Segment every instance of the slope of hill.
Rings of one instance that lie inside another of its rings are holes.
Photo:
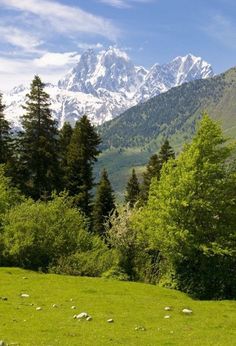
[[[86,346],[129,345],[179,345],[224,346],[233,345],[236,338],[236,301],[196,301],[177,291],[161,288],[151,285],[94,278],[61,276],[40,274],[13,268],[0,268],[0,297],[1,340],[5,340],[10,345],[37,346],[82,345]],[[73,315],[81,313],[86,312],[92,316],[91,321],[73,319]],[[182,311],[186,307],[194,312],[190,315],[185,315]],[[20,297],[22,293],[29,294],[28,298]],[[106,323],[109,318],[114,319],[114,323]],[[167,306],[171,307],[171,311],[164,311]],[[1,299],[3,295],[7,300]],[[35,309],[41,306],[41,310]]]
[[[189,141],[192,137],[195,131],[197,122],[203,111],[207,111],[213,118],[220,121],[225,132],[229,136],[236,138],[236,68],[232,68],[226,72],[213,78],[193,81],[172,89],[167,92],[157,96],[144,103],[131,108],[115,119],[104,124],[99,129],[100,133],[103,139],[103,143],[102,147],[105,151],[101,157],[97,165],[98,169],[106,165],[111,176],[111,180],[115,189],[120,192],[123,190],[131,167],[137,167],[140,171],[142,166],[146,163],[151,154],[159,150],[163,138],[168,137],[177,152],[179,151],[184,142]],[[114,158],[111,163],[108,159],[112,153]]]

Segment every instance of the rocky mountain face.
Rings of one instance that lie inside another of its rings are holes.
[[[149,71],[141,66],[135,66],[126,53],[114,47],[107,48],[109,49],[98,52],[90,49],[84,52],[81,56],[77,64],[60,80],[57,85],[47,84],[46,89],[51,98],[52,104],[51,108],[54,116],[57,120],[60,128],[66,120],[72,124],[86,113],[94,124],[100,124],[112,119],[134,105],[147,100],[161,93],[165,92],[171,88],[196,79],[204,79],[213,76],[212,66],[200,58],[190,54],[184,57],[178,57],[169,63],[162,65],[155,64]],[[20,117],[23,111],[21,106],[25,101],[25,94],[30,90],[26,87],[22,85],[15,88],[7,94],[3,95],[6,106],[6,117],[12,122],[15,127],[20,127]]]

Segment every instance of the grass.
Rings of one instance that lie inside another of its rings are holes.
[[[236,337],[236,301],[195,301],[180,292],[146,284],[123,282],[93,278],[86,278],[40,274],[13,268],[0,268],[0,296],[6,296],[8,300],[0,300],[0,339],[16,345],[26,346],[81,345],[85,346],[128,345],[142,345],[146,346],[157,345],[195,345],[208,346],[235,345]],[[84,311],[88,312],[93,317],[92,321],[79,321],[72,318],[75,313],[79,313]],[[183,308],[189,308],[193,310],[192,316],[186,316],[181,312]],[[164,306],[172,306],[173,310],[169,312],[164,311]],[[20,293],[28,293],[30,298],[21,298]],[[106,323],[109,318],[115,319],[113,324]],[[145,330],[135,330],[135,327],[144,327]],[[37,306],[43,307],[41,311],[36,311]],[[168,319],[163,318],[166,314],[172,316]],[[53,308],[52,304],[58,304],[58,308]],[[72,304],[76,306],[76,310],[71,309]]]

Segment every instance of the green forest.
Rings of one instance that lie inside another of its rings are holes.
[[[73,129],[68,122],[59,130],[50,110],[50,97],[44,90],[44,83],[36,75],[31,84],[30,92],[26,96],[23,115],[21,120],[22,130],[17,133],[12,130],[4,115],[4,105],[0,96],[0,266],[18,267],[51,273],[110,278],[128,281],[140,281],[177,289],[187,293],[194,298],[207,299],[236,299],[236,164],[233,154],[235,148],[234,143],[225,137],[219,124],[205,113],[196,124],[197,129],[191,142],[185,145],[177,156],[169,142],[167,132],[158,151],[151,156],[140,179],[134,168],[126,184],[125,199],[122,203],[117,201],[106,169],[101,170],[99,183],[94,182],[94,166],[103,148],[102,135],[90,122],[86,114],[77,121]]]

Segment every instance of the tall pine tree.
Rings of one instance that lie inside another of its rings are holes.
[[[168,139],[165,139],[165,140],[161,147],[158,155],[154,154],[150,159],[147,165],[146,170],[143,175],[143,182],[141,186],[140,200],[142,204],[146,204],[148,198],[149,192],[150,187],[152,179],[155,178],[158,180],[160,179],[161,171],[163,164],[167,162],[170,158],[175,158],[175,154],[173,149],[170,145]]]
[[[158,180],[160,179],[161,163],[158,155],[157,154],[153,154],[155,155],[152,155],[147,165],[146,170],[143,174],[143,181],[141,187],[141,195],[140,193],[142,203],[146,203],[148,198],[149,190],[152,178],[156,177],[157,181]]]
[[[102,173],[100,181],[97,187],[93,209],[93,231],[98,234],[102,236],[105,232],[105,228],[104,224],[106,220],[111,213],[115,208],[115,199],[110,181],[109,180],[108,175],[105,169],[104,169]]]
[[[66,185],[67,162],[68,151],[73,131],[72,127],[71,126],[68,122],[64,122],[63,126],[59,132],[59,140],[60,160],[60,166],[62,174],[62,187],[64,188]]]
[[[129,203],[130,207],[134,207],[134,204],[138,201],[140,192],[140,188],[138,179],[136,175],[135,169],[133,169],[132,172],[130,179],[129,179],[126,187],[125,202],[128,203]]]
[[[59,171],[58,148],[58,135],[57,124],[52,118],[50,107],[50,97],[44,90],[44,85],[39,77],[40,76],[35,76],[31,84],[30,91],[26,96],[27,101],[25,106],[23,106],[25,112],[22,118],[22,124],[23,130],[20,135],[19,142],[18,180],[20,184],[22,191],[36,200],[40,198],[47,198],[53,190],[56,190],[59,186],[60,176]]]
[[[0,164],[4,164],[8,162],[10,158],[11,154],[10,153],[10,126],[9,122],[5,119],[4,112],[5,107],[3,104],[2,99],[2,95],[0,92]]]
[[[171,147],[169,142],[167,138],[166,138],[163,143],[159,152],[159,156],[161,164],[161,166],[169,160],[169,159],[174,158],[175,158],[175,153],[172,147]]]
[[[67,167],[66,186],[71,196],[75,196],[75,200],[76,204],[87,216],[91,216],[91,203],[92,197],[91,190],[94,186],[93,171],[93,165],[96,160],[100,152],[98,147],[101,142],[100,138],[91,124],[87,116],[83,116],[80,120],[76,122],[68,149],[67,162]]]

